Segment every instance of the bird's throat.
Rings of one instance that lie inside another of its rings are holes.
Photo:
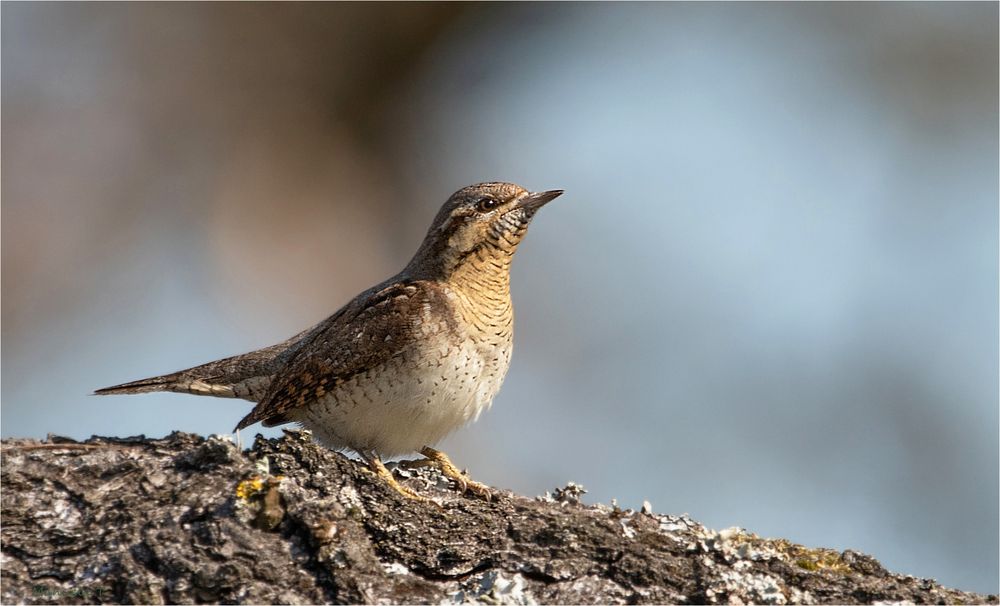
[[[447,281],[448,286],[457,295],[459,311],[465,320],[492,333],[503,333],[509,330],[509,325],[512,319],[512,307],[510,295],[510,268],[512,255],[502,250],[485,247],[472,253],[458,265],[454,269]]]

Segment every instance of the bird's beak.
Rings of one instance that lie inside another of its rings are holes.
[[[517,207],[533,212],[550,201],[563,194],[563,190],[548,190],[550,191],[528,193],[521,198],[516,203]]]

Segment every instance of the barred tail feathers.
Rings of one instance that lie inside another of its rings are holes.
[[[169,374],[142,379],[95,390],[94,395],[137,394],[155,392],[173,392],[220,397],[232,397],[256,402],[264,395],[276,370],[295,350],[296,344],[313,329],[308,329],[281,343],[239,355],[218,360]]]
[[[93,395],[105,395],[138,394],[156,392],[173,392],[220,397],[236,397],[232,385],[213,383],[207,380],[194,377],[182,371],[177,373],[147,378],[95,390]]]

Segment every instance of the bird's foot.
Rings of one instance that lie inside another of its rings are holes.
[[[424,502],[432,501],[428,498],[420,495],[411,489],[399,483],[393,475],[385,466],[378,457],[373,457],[368,460],[369,468],[390,487],[401,495],[409,499]]]
[[[488,486],[470,479],[467,475],[456,467],[445,453],[429,447],[424,447],[420,452],[426,458],[421,460],[400,462],[400,465],[407,468],[424,467],[430,466],[439,469],[441,473],[455,482],[462,493],[470,492],[488,501],[492,500],[494,496],[493,490]]]

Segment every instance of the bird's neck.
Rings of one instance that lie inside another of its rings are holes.
[[[501,251],[492,251],[487,248],[483,248],[472,253],[453,268],[446,280],[450,286],[464,291],[472,297],[477,297],[487,300],[509,300],[510,293],[509,280],[512,256]]]
[[[498,255],[485,251],[471,254],[464,262],[458,265],[446,281],[456,303],[456,311],[461,317],[471,336],[493,343],[504,343],[510,340],[513,314],[509,283],[509,273],[512,256],[506,254]]]
[[[510,268],[517,241],[503,241],[496,244],[487,244],[466,252],[458,251],[444,239],[428,237],[402,274],[411,279],[422,279],[435,281],[443,285],[451,292],[456,305],[456,311],[471,330],[482,329],[491,335],[488,340],[508,339],[513,315],[510,294]]]

